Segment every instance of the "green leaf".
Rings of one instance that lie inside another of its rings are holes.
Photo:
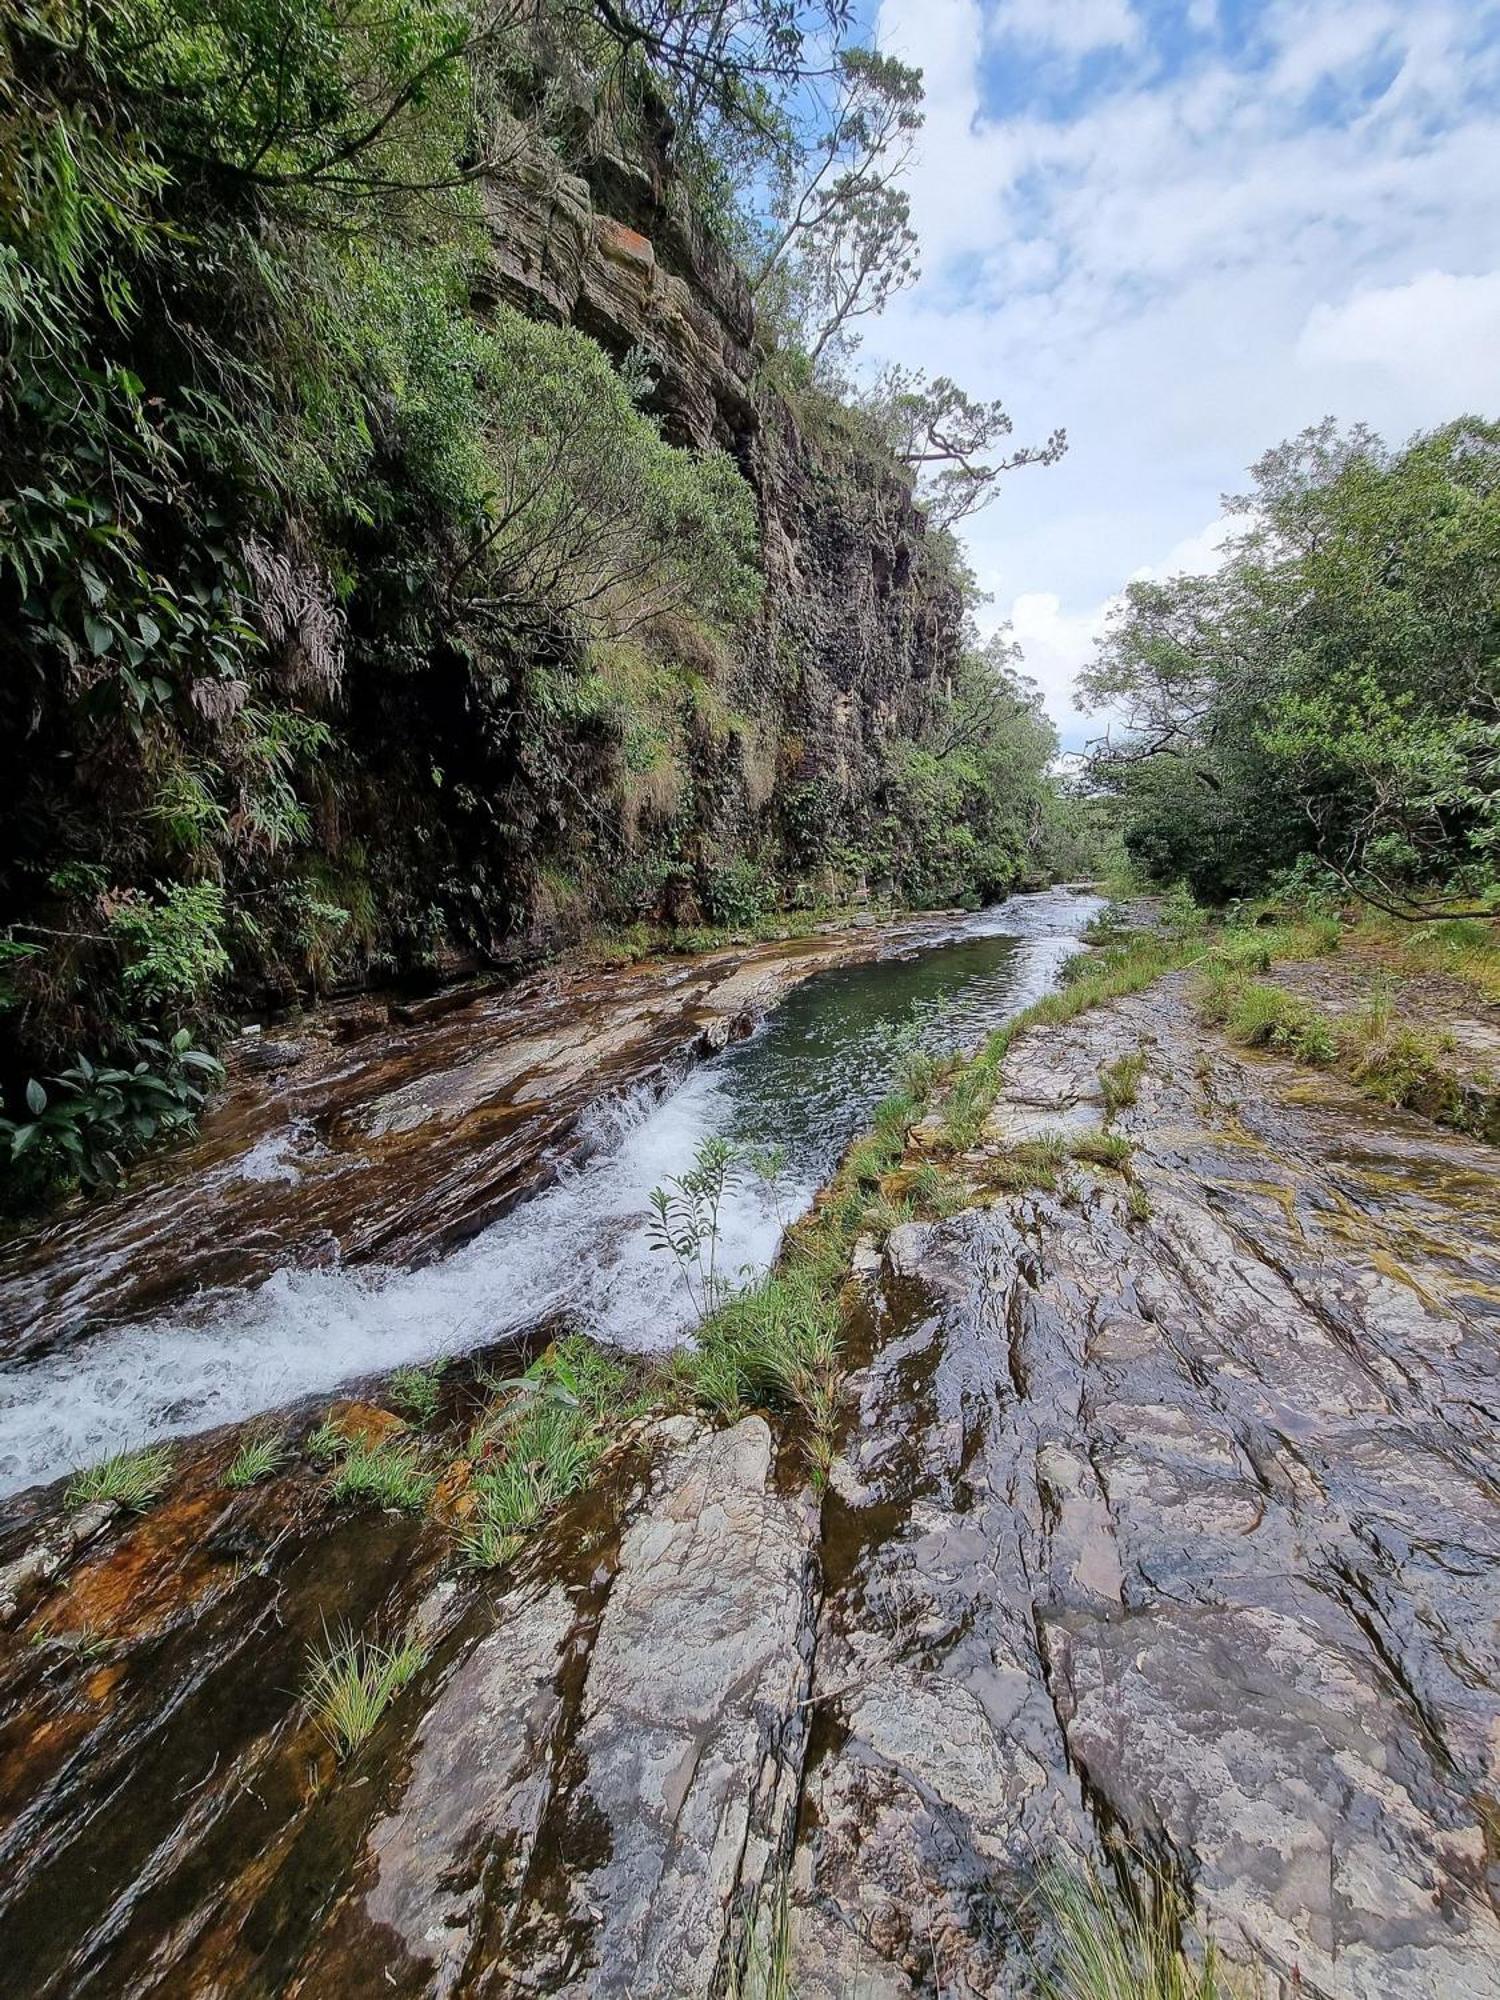
[[[39,1116],[45,1111],[48,1101],[47,1092],[40,1082],[34,1078],[28,1081],[25,1091],[25,1100],[28,1108],[35,1116]]]

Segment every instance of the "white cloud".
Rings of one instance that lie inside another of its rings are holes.
[[[1113,593],[1143,567],[1185,567],[1160,553],[1198,534],[1261,451],[1327,414],[1370,423],[1394,439],[1473,406],[1495,414],[1500,403],[1500,203],[1500,7],[1492,0],[1283,0],[1241,17],[1236,41],[1207,5],[1163,40],[1166,13],[1081,10],[1027,0],[882,0],[879,39],[926,70],[928,117],[910,190],[927,276],[868,333],[869,354],[952,375],[977,395],[1003,396],[1024,442],[1066,423],[1071,449],[1059,466],[1015,474],[994,506],[968,524],[971,559],[1001,615],[1023,620],[1055,720],[1077,731],[1066,688]],[[1069,37],[1120,36],[1101,77],[1059,62]],[[995,35],[1018,18],[1064,24],[1047,49]]]
[[[1041,45],[1069,56],[1080,56],[1102,48],[1131,48],[1140,40],[1140,22],[1126,0],[1054,0],[1002,0],[994,15],[995,35]]]
[[[1436,390],[1448,415],[1468,411],[1491,415],[1500,409],[1500,271],[1468,276],[1430,270],[1404,284],[1363,289],[1337,305],[1321,303],[1310,312],[1298,342],[1297,359],[1306,367],[1372,370],[1399,383],[1425,403]]]
[[[1006,616],[1023,654],[1022,668],[1042,687],[1050,713],[1058,723],[1066,749],[1079,749],[1087,739],[1102,734],[1109,716],[1099,715],[1080,720],[1072,700],[1077,676],[1093,657],[1096,642],[1105,633],[1111,613],[1124,600],[1122,590],[1081,611],[1068,611],[1054,592],[1023,592],[1012,598]],[[1219,566],[1236,523],[1222,516],[1174,544],[1159,561],[1138,566],[1129,580],[1161,579],[1185,573],[1208,574]]]

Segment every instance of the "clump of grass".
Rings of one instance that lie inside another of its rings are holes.
[[[560,1503],[584,1485],[613,1428],[630,1411],[628,1372],[590,1341],[578,1335],[553,1346],[518,1379],[492,1383],[496,1398],[471,1434],[468,1451],[473,1464],[469,1485],[475,1511],[458,1536],[461,1556],[472,1567],[488,1569],[507,1565],[520,1551],[525,1541]]]
[[[70,1512],[96,1501],[110,1501],[131,1512],[146,1512],[161,1499],[169,1486],[173,1465],[172,1453],[165,1447],[157,1446],[115,1455],[77,1473],[66,1490],[64,1505]]]
[[[352,1448],[352,1438],[334,1420],[330,1413],[306,1438],[304,1449],[315,1462],[326,1464],[335,1460]]]
[[[861,1216],[862,1228],[883,1243],[895,1229],[916,1218],[916,1204],[909,1195],[894,1196],[882,1193],[864,1205]]]
[[[243,1490],[272,1475],[284,1465],[290,1456],[284,1434],[279,1432],[264,1432],[245,1439],[225,1473],[224,1484],[232,1490]]]
[[[1209,973],[1200,992],[1200,1015],[1211,1024],[1222,1025],[1232,1041],[1246,1047],[1267,1047],[1289,1054],[1294,1060],[1315,1066],[1331,1065],[1337,1054],[1335,1030],[1329,1019],[1302,997],[1275,985],[1248,980],[1230,971],[1218,969]]]
[[[1138,1050],[1124,1054],[1100,1068],[1098,1074],[1104,1101],[1106,1118],[1111,1119],[1121,1110],[1133,1107],[1137,1101],[1139,1084],[1146,1068],[1147,1061],[1144,1051]]]
[[[1381,988],[1372,994],[1361,1009],[1339,1023],[1339,1054],[1342,1065],[1362,1088],[1382,1101],[1418,1109],[1435,1118],[1452,1118],[1459,1106],[1459,1089],[1449,1061],[1453,1048],[1452,1037],[1418,1028],[1394,1018],[1392,993]]]
[[[1464,982],[1490,1002],[1500,1002],[1500,928],[1494,923],[1476,919],[1452,919],[1416,926],[1401,924],[1381,918],[1367,918],[1357,934],[1394,953],[1404,970],[1440,972]]]
[[[816,1485],[827,1475],[842,1401],[839,1301],[813,1265],[796,1261],[731,1297],[700,1329],[690,1377],[699,1401],[732,1420],[754,1406],[802,1416],[809,1428],[808,1460]]]
[[[1040,2000],[1235,2000],[1235,1990],[1227,1979],[1212,1940],[1193,1958],[1182,1947],[1188,1915],[1181,1893],[1161,1873],[1151,1870],[1142,1903],[1128,1908],[1113,1896],[1095,1868],[1049,1870],[1038,1886],[1036,1900],[1051,1935],[1050,1948],[1037,1965]]]
[[[1006,1193],[1018,1193],[1030,1191],[1056,1192],[1062,1172],[1070,1155],[1068,1142],[1060,1135],[1049,1135],[1011,1145],[1002,1154],[985,1162],[985,1177],[991,1189]]]
[[[423,1367],[405,1366],[395,1369],[389,1379],[387,1393],[393,1407],[412,1422],[426,1426],[437,1413],[441,1390],[441,1378],[448,1364],[445,1357]]]
[[[421,1445],[399,1437],[372,1444],[352,1442],[338,1461],[328,1491],[339,1504],[369,1505],[406,1511],[420,1511],[429,1498],[436,1483]]]
[[[428,1660],[426,1648],[409,1637],[389,1646],[362,1639],[347,1631],[332,1641],[325,1631],[323,1648],[310,1651],[305,1687],[306,1704],[341,1759],[347,1757],[367,1740],[396,1695],[414,1679]]]
[[[742,1935],[729,1961],[726,2000],[795,2000],[790,1887],[783,1870],[763,1912],[758,1898],[745,1915]]]
[[[945,1169],[937,1161],[923,1160],[912,1172],[909,1185],[910,1196],[918,1213],[929,1219],[940,1219],[960,1212],[967,1202],[967,1188],[963,1180]]]
[[[1128,1219],[1135,1223],[1144,1223],[1150,1219],[1153,1211],[1149,1196],[1139,1181],[1132,1179],[1128,1187],[1126,1205]]]
[[[108,1657],[117,1643],[90,1623],[67,1631],[55,1632],[47,1625],[39,1626],[31,1635],[28,1643],[35,1649],[56,1652],[64,1657],[91,1664]]]
[[[1071,1158],[1082,1163],[1122,1170],[1129,1161],[1132,1149],[1129,1141],[1120,1136],[1102,1133],[1081,1134],[1070,1142],[1068,1151]]]

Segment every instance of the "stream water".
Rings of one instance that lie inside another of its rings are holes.
[[[282,1268],[254,1287],[208,1291],[171,1310],[128,1324],[90,1324],[63,1345],[0,1368],[0,1495],[49,1479],[109,1452],[242,1419],[401,1365],[472,1350],[559,1315],[613,1345],[663,1351],[685,1337],[691,1313],[671,1261],[649,1248],[645,1220],[650,1189],[690,1166],[697,1144],[715,1133],[752,1147],[782,1146],[787,1166],[774,1194],[750,1178],[736,1187],[723,1218],[721,1261],[725,1268],[760,1272],[773,1258],[784,1221],[803,1211],[890,1084],[905,1039],[914,1031],[927,1047],[968,1046],[1051,987],[1099,901],[1063,890],[1014,899],[956,925],[946,938],[917,952],[819,975],[793,991],[751,1037],[690,1070],[666,1093],[642,1088],[601,1102],[585,1115],[588,1157],[457,1250],[421,1267]],[[279,1153],[270,1164],[290,1206],[298,1202],[296,1159]],[[246,1180],[268,1175],[263,1148],[239,1164]]]

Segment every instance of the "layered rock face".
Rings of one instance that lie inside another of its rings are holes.
[[[838,420],[810,437],[786,399],[756,383],[762,361],[746,277],[697,222],[659,150],[636,162],[605,152],[573,174],[517,126],[498,148],[504,166],[485,191],[492,236],[491,296],[531,315],[576,324],[619,361],[636,355],[656,381],[648,401],[674,444],[728,449],[758,494],[763,541],[764,607],[755,629],[739,642],[723,694],[754,725],[752,740],[732,742],[693,773],[703,798],[703,823],[728,850],[753,842],[769,811],[779,819],[795,858],[798,831],[856,827],[874,800],[881,742],[919,733],[958,648],[962,603],[896,466],[880,461]]]
[[[795,1884],[800,1992],[832,2000],[873,1966],[863,1994],[1026,1992],[1032,1982],[1023,1911],[1039,1856],[1153,1854],[1189,1887],[1202,1927],[1279,1991],[1375,2000],[1500,1995],[1492,1829],[1500,1712],[1500,1536],[1492,1398],[1500,1253],[1491,1154],[1408,1116],[1376,1110],[1338,1079],[1204,1045],[1179,980],[1016,1045],[983,1144],[963,1165],[982,1186],[986,1149],[1103,1124],[1100,1066],[1139,1052],[1149,1063],[1136,1106],[1117,1115],[1137,1194],[1118,1172],[1077,1169],[1059,1194],[1024,1195],[892,1237],[879,1330],[824,1538],[830,1559],[813,1686],[829,1720],[808,1764]]]

